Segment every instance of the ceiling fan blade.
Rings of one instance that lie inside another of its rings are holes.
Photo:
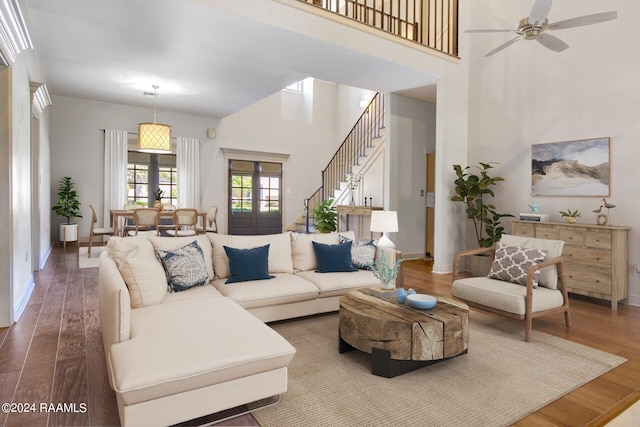
[[[611,11],[609,12],[605,12],[582,16],[560,21],[550,24],[549,25],[549,29],[552,30],[572,28],[594,24],[611,20],[617,19],[617,11]]]
[[[539,43],[546,47],[555,52],[560,52],[570,47],[569,45],[560,39],[550,34],[546,33],[541,33],[536,39]]]
[[[516,33],[517,31],[518,30],[504,29],[470,29],[463,32],[468,33],[495,33],[508,32],[512,32]]]
[[[536,0],[532,6],[530,12],[529,19],[529,23],[531,24],[544,22],[548,15],[551,9],[552,5],[552,0]]]
[[[523,38],[522,36],[518,36],[506,42],[484,55],[486,57],[488,57],[494,55],[494,54],[499,52],[513,44]]]

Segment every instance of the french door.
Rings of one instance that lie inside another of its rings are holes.
[[[281,188],[282,176],[282,163],[239,160],[229,160],[228,165],[229,177],[228,200],[229,234],[259,235],[264,234],[274,234],[282,232],[282,192]]]

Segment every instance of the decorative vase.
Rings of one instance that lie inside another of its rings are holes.
[[[566,216],[562,218],[568,223],[574,223],[578,220],[577,219],[576,217],[572,217]]]
[[[161,201],[157,200],[153,203],[155,204],[152,206],[160,211],[164,210],[163,209],[163,205]]]
[[[350,206],[354,206],[355,204],[354,190],[352,189],[350,189],[350,197],[349,204]]]
[[[381,281],[381,288],[386,290],[390,290],[395,288],[395,285],[394,280],[391,280],[387,281]]]

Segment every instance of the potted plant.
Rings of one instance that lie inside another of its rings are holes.
[[[162,198],[164,194],[164,191],[159,188],[154,191],[154,203],[153,207],[159,210],[163,210]]]
[[[74,188],[74,184],[71,177],[64,177],[59,180],[58,201],[51,209],[57,214],[67,219],[66,223],[59,224],[59,240],[63,242],[78,241],[77,223],[71,223],[77,218],[83,218],[80,209],[81,204],[78,199],[78,195]]]
[[[559,212],[564,220],[568,223],[574,223],[578,220],[576,219],[581,216],[581,212],[578,210],[573,211],[570,209],[566,210],[568,211],[559,211]]]
[[[463,168],[459,165],[452,165],[457,177],[454,182],[456,195],[450,198],[454,201],[463,202],[466,206],[466,215],[473,222],[476,239],[479,247],[484,248],[492,247],[502,236],[504,229],[500,224],[500,220],[505,217],[514,217],[510,214],[504,214],[497,212],[494,204],[488,202],[486,198],[495,196],[492,187],[505,179],[499,176],[491,177],[488,171],[493,168],[492,164],[479,162],[479,166],[467,166]],[[485,266],[480,269],[488,271],[490,266],[488,261],[484,261]],[[472,273],[482,275],[481,271],[475,271],[472,266]]]
[[[318,204],[313,210],[315,221],[315,229],[322,233],[327,233],[336,231],[337,227],[337,210],[335,205],[333,199],[327,199]]]

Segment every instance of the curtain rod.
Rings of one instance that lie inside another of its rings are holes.
[[[136,136],[137,138],[138,134],[137,133],[131,132],[127,132],[127,134],[131,136]],[[177,138],[173,136],[172,135],[171,140],[176,140]],[[99,129],[99,131],[105,132],[107,130],[103,129]]]

